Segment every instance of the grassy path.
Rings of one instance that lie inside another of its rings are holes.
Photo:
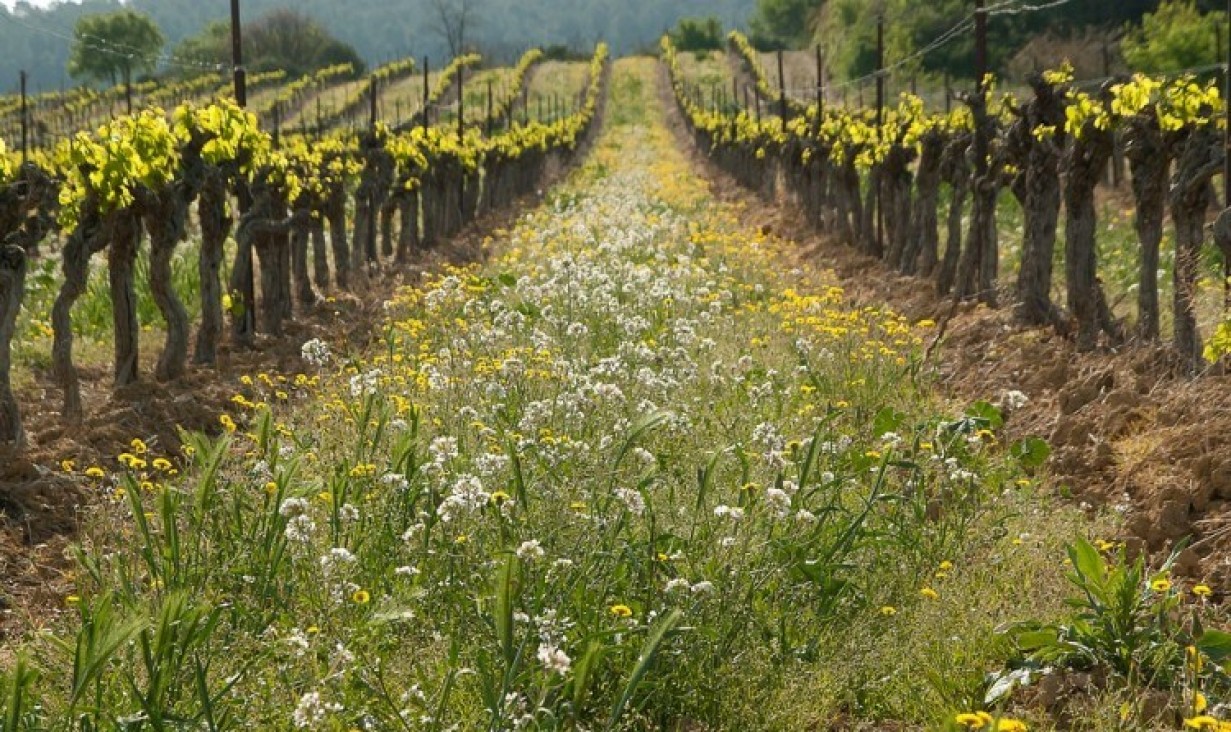
[[[810,729],[843,719],[898,720],[935,726],[982,701],[986,673],[1005,653],[992,628],[1001,621],[1055,613],[1060,543],[1077,531],[1077,519],[1055,510],[1042,527],[1027,479],[998,458],[989,424],[934,402],[918,361],[929,328],[885,311],[847,308],[840,290],[819,273],[786,269],[783,247],[742,223],[739,209],[717,203],[677,149],[659,109],[654,61],[619,62],[604,136],[588,163],[496,241],[488,264],[443,275],[390,301],[384,342],[366,354],[330,353],[327,343],[304,344],[305,374],[254,374],[241,385],[222,440],[196,439],[182,475],[138,443],[118,473],[94,480],[112,501],[85,533],[80,587],[62,618],[28,647],[33,676],[20,693],[54,729],[83,714],[101,728],[144,719],[148,729],[178,728],[173,720],[222,729]]]

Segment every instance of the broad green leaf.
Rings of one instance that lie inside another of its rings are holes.
[[[967,416],[986,421],[989,428],[994,430],[1000,428],[1003,424],[1003,415],[999,409],[987,401],[978,401],[970,406],[966,411]]]
[[[1028,469],[1038,468],[1043,465],[1051,454],[1051,448],[1045,440],[1037,437],[1029,437],[1011,444],[1009,452],[1011,456],[1018,460],[1021,465]]]
[[[1231,656],[1231,633],[1217,630],[1206,630],[1194,641],[1194,645],[1204,654],[1217,664]]]

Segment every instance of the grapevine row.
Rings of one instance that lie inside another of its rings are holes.
[[[541,62],[544,56],[542,50],[538,48],[532,48],[524,53],[514,68],[507,92],[500,98],[495,101],[491,115],[494,120],[510,119],[514,107],[523,96],[523,90],[528,86],[530,74],[535,65]]]
[[[777,99],[781,91],[771,83],[763,66],[760,62],[759,54],[748,38],[741,31],[733,30],[728,35],[728,42],[730,47],[735,54],[755,85],[756,92],[761,99],[769,101]],[[794,115],[807,113],[807,105],[795,99],[787,97],[788,113]]]
[[[592,59],[584,104],[572,115],[549,123],[528,122],[487,138],[472,127],[463,133],[420,127],[399,135],[379,125],[358,137],[340,133],[318,141],[291,137],[279,148],[253,115],[225,99],[205,107],[183,104],[169,116],[157,109],[115,119],[94,135],[83,133],[18,167],[10,155],[0,154],[0,440],[21,443],[24,435],[10,385],[10,351],[28,263],[51,233],[63,233],[62,282],[51,316],[53,335],[52,369],[63,398],[63,417],[72,424],[84,417],[79,382],[73,359],[72,307],[84,291],[94,255],[106,252],[115,327],[114,381],[118,387],[138,380],[139,329],[134,306],[135,261],[144,240],[148,238],[150,291],[166,324],[167,338],[155,370],[157,380],[175,379],[186,371],[191,323],[171,277],[171,262],[194,208],[202,232],[199,262],[202,314],[196,333],[193,361],[213,363],[224,326],[224,303],[230,303],[232,337],[241,344],[253,339],[257,313],[261,331],[278,336],[286,319],[317,301],[318,291],[332,287],[358,290],[383,266],[399,264],[450,236],[484,212],[510,207],[518,197],[536,189],[549,161],[571,162],[594,130],[607,68],[607,46],[599,44]],[[238,243],[226,294],[219,276],[229,235]],[[259,262],[260,308],[248,313],[238,304],[255,288],[252,255]],[[251,202],[237,221],[231,218],[236,196]],[[353,235],[346,219],[353,208]]]
[[[1071,86],[1071,68],[1035,74],[1028,80],[1034,97],[1024,101],[998,92],[989,78],[985,95],[970,94],[950,114],[927,113],[920,98],[908,94],[877,123],[875,111],[810,107],[801,118],[760,121],[746,111],[730,113],[705,106],[681,74],[670,38],[663,38],[662,51],[681,110],[698,143],[722,169],[769,200],[787,195],[806,211],[810,222],[905,274],[934,278],[938,294],[995,305],[1002,296],[996,207],[999,193],[1006,188],[1021,204],[1025,219],[1022,256],[1010,297],[1022,323],[1051,326],[1075,338],[1080,348],[1125,342],[1131,327],[1113,316],[1097,273],[1095,192],[1120,137],[1130,167],[1140,262],[1136,335],[1147,342],[1160,338],[1158,270],[1166,216],[1169,212],[1175,238],[1173,346],[1184,369],[1196,369],[1203,355],[1213,360],[1226,351],[1227,327],[1221,327],[1211,347],[1203,349],[1196,324],[1195,299],[1207,212],[1215,202],[1211,179],[1223,169],[1224,152],[1218,121],[1224,109],[1216,85],[1185,77],[1163,81],[1140,75],[1107,85],[1093,96]],[[1052,300],[1053,258],[1063,231],[1065,304]],[[1224,212],[1213,229],[1225,262],[1231,258],[1231,215]],[[941,215],[947,222],[945,245],[941,252]],[[966,231],[962,229],[968,202],[972,211]]]
[[[327,129],[336,125],[343,121],[360,115],[375,88],[404,79],[414,73],[415,61],[411,57],[379,67],[361,83],[356,85],[341,104],[317,121],[321,129]]]

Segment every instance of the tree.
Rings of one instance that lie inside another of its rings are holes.
[[[255,70],[285,70],[292,77],[334,64],[350,62],[358,72],[363,68],[362,60],[353,48],[337,39],[317,20],[305,14],[287,9],[278,9],[270,12],[252,24],[244,32],[246,58],[250,58],[249,67]]]
[[[271,11],[243,28],[245,65],[252,71],[283,70],[292,78],[335,64],[350,63],[360,73],[365,66],[354,48],[333,37],[320,22],[308,15],[287,9]],[[228,64],[231,56],[231,42],[229,21],[210,22],[200,34],[183,40],[176,48],[176,56],[208,64]]]
[[[176,45],[173,54],[178,58],[189,60],[202,64],[228,65],[231,57],[231,38],[229,21],[210,21],[197,35],[185,38]]]
[[[448,47],[450,56],[457,57],[465,52],[468,34],[475,22],[477,13],[476,0],[430,0],[436,16],[433,28],[442,38]]]
[[[811,39],[812,20],[825,3],[814,0],[758,0],[756,12],[750,22],[750,40],[760,48],[770,49],[796,47],[804,45]]]
[[[698,51],[721,50],[723,41],[723,28],[718,18],[712,16],[704,19],[698,18],[682,18],[670,35],[678,51]]]
[[[1226,25],[1226,13],[1214,12],[1202,14],[1193,0],[1165,0],[1155,12],[1144,15],[1140,26],[1132,27],[1122,41],[1122,52],[1130,67],[1135,70],[1150,73],[1171,73],[1219,62],[1217,55],[1218,34]]]
[[[108,13],[80,17],[75,27],[73,44],[67,69],[74,78],[88,78],[114,85],[121,81],[130,82],[133,72],[151,71],[156,67],[159,54],[165,42],[161,30],[148,16],[127,9]]]

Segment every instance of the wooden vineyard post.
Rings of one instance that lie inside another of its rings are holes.
[[[426,131],[429,125],[430,84],[429,75],[429,57],[424,56],[423,83],[423,101],[421,113],[421,122],[422,128]]]
[[[27,84],[28,76],[26,70],[21,70],[19,74],[20,88],[21,134],[21,141],[22,163],[24,167],[28,160],[29,116],[28,111]]]
[[[246,73],[242,64],[242,34],[240,12],[240,0],[230,0],[233,77],[234,91],[236,102],[241,108],[246,107],[247,102],[246,87]]]
[[[882,12],[877,19],[876,81],[876,122],[878,131],[883,131],[885,95],[884,48],[884,16]],[[875,184],[876,188],[875,205],[876,209],[875,213],[876,229],[873,255],[880,257],[884,250],[883,174],[876,174]]]
[[[494,124],[493,111],[494,107],[493,88],[493,81],[489,78],[487,84],[487,103],[486,126],[486,136],[491,137],[494,130]]]
[[[1224,129],[1224,164],[1223,169],[1224,205],[1231,210],[1231,97],[1226,95],[1231,95],[1231,0],[1227,0],[1228,41],[1226,49],[1228,55],[1224,60],[1226,64],[1223,71],[1224,91],[1224,100],[1228,100],[1225,109],[1227,125]],[[1223,252],[1224,312],[1231,312],[1231,253]],[[1219,38],[1223,37],[1220,31]]]
[[[460,145],[464,142],[465,130],[464,90],[465,76],[465,67],[459,64],[458,71],[457,87],[458,101],[458,109],[457,113],[458,129],[458,141]]]
[[[785,86],[784,67],[784,52],[780,49],[777,53],[777,61],[779,96],[779,112],[781,120],[781,129],[785,132],[787,128],[787,99]]]
[[[369,114],[369,128],[374,134],[378,121],[378,81],[376,77],[372,76],[369,83],[369,101],[370,105]]]
[[[988,115],[986,77],[988,71],[987,26],[988,16],[984,0],[975,0],[975,45],[976,101],[974,144],[975,167],[974,182],[974,213],[972,225],[977,235],[970,240],[975,249],[972,253],[974,257],[978,299],[993,308],[996,303],[995,285],[998,265],[994,224],[996,187],[989,179],[988,157],[990,144],[989,136],[991,123]]]
[[[825,96],[824,73],[824,61],[823,52],[819,43],[815,49],[816,73],[817,83],[816,90],[817,118],[817,125],[818,129],[824,114]]]
[[[242,59],[242,32],[240,6],[240,0],[230,0],[233,79],[234,93],[237,105],[241,108],[245,108],[247,103],[246,76]],[[255,269],[254,254],[250,246],[246,251],[245,271],[241,287],[241,295],[243,302],[242,320],[237,324],[236,335],[240,341],[250,340],[255,334],[256,328],[255,288],[254,277]],[[246,213],[251,204],[250,195],[242,184],[239,188],[238,202],[241,215]]]
[[[1114,144],[1109,166],[1110,184],[1113,189],[1119,189],[1122,179],[1123,159],[1120,153],[1120,148],[1119,144]],[[1104,36],[1101,49],[1104,79],[1110,79],[1112,75],[1111,61],[1112,57],[1109,40]]]

